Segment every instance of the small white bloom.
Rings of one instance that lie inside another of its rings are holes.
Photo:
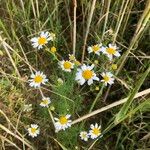
[[[31,124],[31,126],[32,127],[28,128],[28,132],[29,136],[33,137],[31,138],[37,137],[37,136],[40,132],[40,130],[37,124]]]
[[[100,75],[104,78],[101,80],[102,83],[103,81],[106,87],[108,83],[109,84],[112,85],[114,82],[113,74],[109,72],[104,73],[104,72]]]
[[[30,112],[32,109],[32,104],[25,104],[23,108],[23,111],[26,112]]]
[[[90,53],[94,52],[95,54],[100,55],[100,52],[103,51],[104,48],[101,43],[99,44],[98,44],[91,46],[88,47],[88,52]]]
[[[89,132],[90,137],[93,139],[94,139],[101,135],[101,126],[98,126],[97,122],[94,126],[92,123],[90,127],[91,129]]]
[[[85,131],[80,132],[80,135],[79,135],[82,140],[87,141],[88,141],[89,137],[88,133]]]
[[[34,74],[33,74],[29,77],[33,78],[28,80],[30,83],[29,85],[32,87],[36,87],[34,88],[39,87],[42,85],[40,84],[44,84],[49,81],[48,80],[47,78],[46,80],[46,75],[43,74],[43,72],[38,71]]]
[[[102,50],[105,55],[106,53],[106,56],[110,59],[108,60],[112,60],[113,56],[120,57],[120,52],[119,54],[118,48],[115,44],[113,45],[114,44],[109,44],[109,47],[107,47]]]
[[[41,102],[40,105],[40,106],[44,107],[48,107],[48,106],[51,102],[49,97],[43,97]]]
[[[38,48],[39,49],[43,48],[44,45],[48,43],[48,41],[52,40],[51,36],[50,38],[50,33],[48,32],[41,32],[39,37],[35,37],[31,39],[32,45],[34,48]]]
[[[71,68],[72,70],[74,68],[74,64],[73,63],[69,61],[63,61],[65,60],[61,61],[60,60],[59,64],[62,69],[63,70],[67,72],[71,72]]]
[[[69,54],[69,60],[72,61],[76,61],[76,59],[74,55],[73,54]]]
[[[57,122],[55,124],[55,128],[57,133],[58,131],[68,129],[66,128],[71,127],[71,123],[72,121],[68,119],[72,116],[68,114],[66,116],[62,116],[59,118],[54,118]]]
[[[88,85],[90,85],[94,82],[92,81],[95,80],[99,81],[99,79],[100,78],[96,77],[96,75],[92,69],[94,68],[94,64],[90,65],[92,66],[86,66],[84,63],[81,67],[81,69],[77,69],[76,77],[75,80],[77,80],[80,85],[83,85],[87,80]]]

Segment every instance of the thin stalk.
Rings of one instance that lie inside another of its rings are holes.
[[[22,9],[25,15],[25,11],[24,4],[23,0],[20,0],[20,2]]]
[[[72,124],[75,124],[91,117],[105,111],[117,106],[118,106],[124,103],[128,100],[128,96],[127,98],[122,99],[111,104],[101,108],[94,111],[79,118],[73,121]],[[148,89],[147,89],[138,93],[134,96],[134,99],[137,98],[141,97],[145,95],[148,95],[150,92],[150,88]]]
[[[113,43],[115,43],[118,33],[119,32],[122,21],[127,7],[130,0],[126,0],[128,1],[125,1],[125,6],[122,5],[123,9],[123,12],[122,10],[120,11],[121,17],[118,18],[119,22],[116,24],[116,28],[113,40]]]
[[[35,149],[28,143],[23,139],[17,135],[13,133],[13,132],[9,130],[4,126],[1,124],[0,125],[0,129],[4,130],[5,132],[11,135],[20,141],[33,150]]]
[[[123,28],[121,32],[122,37],[123,36],[126,28],[127,26],[127,25],[131,12],[134,2],[134,0],[131,0],[129,4],[129,6],[127,12],[128,12],[126,18],[124,19],[125,21],[123,24]]]
[[[93,0],[90,13],[88,18],[87,29],[86,27],[86,32],[84,40],[83,48],[82,55],[81,63],[83,63],[85,55],[85,51],[86,47],[87,39],[89,32],[90,26],[92,19],[95,7],[96,1],[97,0]]]
[[[36,13],[34,4],[33,0],[31,0],[31,2],[33,13],[36,20]]]
[[[133,90],[133,91],[130,95],[128,99],[119,112],[116,117],[116,122],[120,122],[118,121],[121,120],[126,114],[130,106],[133,101],[136,94],[140,88],[148,74],[149,74],[150,70],[150,66],[149,66],[142,76],[137,82],[135,85],[136,85],[134,89]]]
[[[12,142],[7,138],[1,135],[0,134],[0,139],[7,142],[14,147],[18,149],[16,150],[21,150],[16,144]],[[5,149],[4,147],[3,149]],[[1,146],[1,148],[2,148],[2,147]]]
[[[48,111],[51,119],[53,123],[55,129],[55,122],[54,118],[50,109],[48,107]]]
[[[72,33],[73,29],[72,28],[72,24],[71,19],[69,13],[69,8],[68,10],[69,6],[67,2],[67,0],[64,0],[66,7],[67,14],[70,28],[70,32],[71,42],[72,40]]]
[[[103,26],[102,37],[102,41],[105,33],[106,27],[106,24],[107,26],[109,12],[111,0],[108,0],[106,13],[105,17],[104,28]]]
[[[149,14],[150,10],[150,1],[148,1],[145,9],[138,23],[136,30],[132,39],[129,46],[128,50],[123,54],[118,63],[119,64],[120,64],[116,72],[116,75],[120,72],[122,68],[125,63],[127,58],[130,53],[131,50],[133,50],[135,45],[137,44],[138,40],[146,28],[146,24],[147,26],[150,18],[150,12]]]
[[[75,0],[73,0],[74,10],[74,20],[73,33],[73,54],[75,57],[76,45],[76,13],[77,5],[77,1]]]
[[[17,67],[8,49],[7,46],[6,46],[4,41],[0,35],[0,41],[2,42],[2,46],[3,46],[11,62],[19,78],[21,78],[21,76]]]
[[[92,111],[97,101],[102,94],[104,87],[104,85],[102,85],[102,86],[94,101],[93,102],[89,111],[89,113]]]

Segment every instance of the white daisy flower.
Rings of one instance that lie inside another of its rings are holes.
[[[40,84],[44,84],[49,81],[48,80],[47,78],[46,80],[46,75],[43,74],[43,72],[37,71],[34,75],[33,73],[30,77],[33,79],[27,80],[31,83],[29,85],[32,87],[36,87],[34,88],[39,87],[42,85]]]
[[[41,102],[40,105],[40,106],[44,107],[48,107],[48,106],[51,102],[49,97],[43,97]]]
[[[71,123],[72,121],[68,119],[72,116],[68,114],[66,116],[62,116],[59,118],[54,118],[57,122],[55,124],[56,132],[59,132],[57,131],[68,129],[66,128],[71,127]]]
[[[31,126],[32,127],[28,128],[28,132],[29,136],[33,137],[31,138],[37,137],[37,136],[40,132],[40,130],[37,124],[31,124]]]
[[[39,49],[43,48],[44,45],[48,43],[48,41],[52,40],[52,37],[50,37],[50,33],[48,32],[41,32],[39,37],[35,37],[31,39],[32,45],[34,48],[38,48]]]
[[[89,137],[88,133],[85,131],[80,132],[80,135],[79,135],[81,139],[81,140],[88,141]]]
[[[76,61],[76,59],[74,55],[73,54],[69,54],[69,60],[72,61]]]
[[[60,60],[59,64],[62,69],[63,70],[67,72],[71,72],[71,69],[75,68],[74,67],[74,63],[73,63],[69,61],[63,61],[65,60],[61,61]]]
[[[95,54],[100,55],[100,53],[104,48],[101,43],[99,44],[98,44],[91,46],[88,47],[88,52],[90,53],[94,52]]]
[[[111,59],[112,61],[113,56],[120,57],[120,52],[119,54],[118,48],[115,44],[113,45],[114,44],[109,44],[109,47],[107,47],[102,50],[104,54],[106,54],[110,61]]]
[[[94,82],[92,81],[95,80],[99,81],[99,79],[100,78],[96,77],[96,75],[92,69],[94,68],[94,64],[90,65],[92,66],[86,66],[84,63],[81,67],[81,69],[77,69],[77,71],[75,80],[77,80],[77,82],[81,85],[83,85],[87,80],[88,85],[90,85]]]
[[[101,80],[102,83],[103,81],[106,87],[108,83],[109,84],[112,85],[114,82],[113,74],[109,72],[104,73],[104,72],[100,75],[104,78]]]
[[[94,126],[92,123],[90,127],[91,129],[89,132],[90,137],[93,139],[94,139],[101,135],[101,126],[98,126],[97,122]]]
[[[25,104],[23,108],[23,111],[26,112],[30,112],[32,109],[32,104]]]

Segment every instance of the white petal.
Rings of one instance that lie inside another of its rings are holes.
[[[83,71],[87,69],[87,67],[84,63],[81,67],[81,68]]]
[[[89,86],[90,85],[93,84],[93,80],[91,79],[90,78],[87,82]]]
[[[93,80],[99,81],[99,78],[95,76],[94,78],[93,76]]]
[[[81,78],[79,82],[81,86],[82,85],[85,83],[85,79],[83,77],[82,80]]]
[[[117,57],[120,57],[120,54],[117,50],[115,54],[113,54]]]

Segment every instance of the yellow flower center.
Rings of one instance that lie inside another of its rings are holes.
[[[60,116],[59,122],[63,125],[67,123],[68,121],[68,119],[67,118],[62,116],[61,118]]]
[[[46,106],[48,104],[48,100],[46,99],[44,99],[41,103],[45,104]]]
[[[36,128],[31,128],[31,133],[35,134],[34,133],[36,132]]]
[[[56,47],[52,46],[54,47],[51,47],[51,52],[54,53],[56,52]]]
[[[87,136],[86,132],[85,134],[84,132],[82,135],[83,138],[86,138]]]
[[[82,75],[84,79],[88,80],[88,79],[92,78],[93,74],[94,73],[90,70],[87,70],[83,71]]]
[[[93,134],[98,135],[100,134],[100,129],[96,128],[93,129]]]
[[[63,65],[65,69],[69,69],[73,66],[72,65],[69,61],[66,61],[66,63],[65,61]]]
[[[92,46],[93,51],[95,52],[99,50],[99,46],[97,45],[93,45],[95,46]]]
[[[43,79],[43,77],[39,75],[37,75],[34,79],[35,82],[37,83],[41,83]]]
[[[110,55],[111,53],[111,55],[116,53],[116,49],[112,48],[107,48],[106,50]]]
[[[44,45],[47,41],[48,40],[44,37],[40,37],[38,41],[39,45]]]
[[[105,75],[106,76],[103,76],[104,81],[107,82],[108,82],[110,78],[109,77]]]

